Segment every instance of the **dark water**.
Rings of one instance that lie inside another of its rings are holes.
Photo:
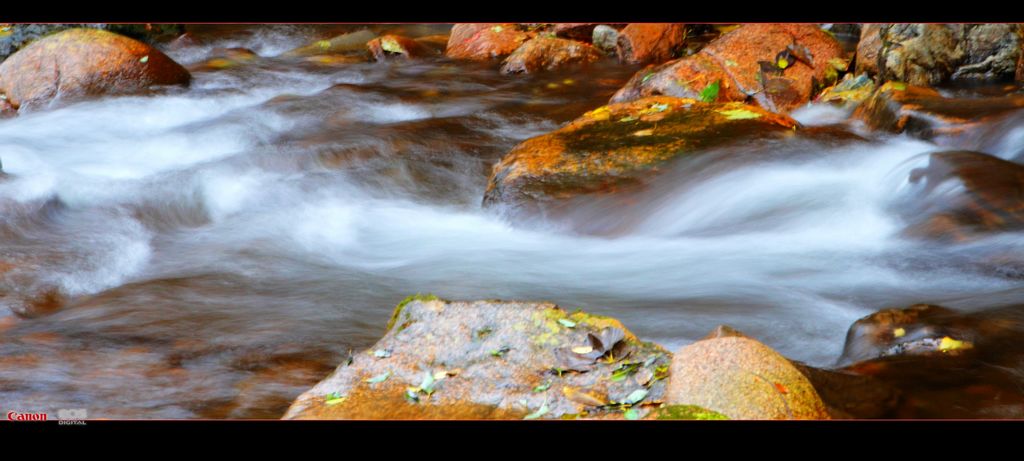
[[[614,234],[589,233],[565,222],[511,222],[480,206],[491,165],[521,140],[546,132],[604,103],[637,69],[613,64],[527,76],[500,76],[497,63],[474,64],[435,59],[417,62],[334,64],[272,57],[338,31],[307,27],[209,28],[196,32],[197,42],[168,52],[185,65],[203,61],[217,47],[246,46],[266,58],[241,67],[195,73],[191,89],[82,102],[0,121],[0,158],[7,176],[0,185],[0,387],[0,408],[23,411],[86,408],[91,418],[279,417],[292,399],[331,371],[349,352],[370,346],[380,336],[393,305],[409,294],[426,291],[446,298],[548,300],[617,317],[640,336],[674,348],[699,338],[717,324],[730,324],[793,358],[828,367],[838,358],[846,330],[854,320],[882,307],[928,302],[967,311],[1024,301],[1020,280],[979,269],[974,262],[985,254],[1022,254],[1021,234],[1005,234],[957,247],[907,240],[892,205],[914,191],[906,176],[936,145],[907,138],[870,135],[870,141],[795,140],[778,144],[743,143],[719,153],[757,161],[685,163],[661,178],[629,207],[607,206],[599,200],[579,206],[566,222],[616,226]],[[62,309],[27,320],[11,315],[40,293],[53,293]],[[1012,126],[985,137],[990,153],[1010,158],[1020,154]],[[838,110],[812,106],[795,114],[804,124],[825,125],[846,117]],[[440,26],[401,26],[407,34],[443,33]]]

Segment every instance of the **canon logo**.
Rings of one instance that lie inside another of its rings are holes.
[[[10,421],[47,421],[47,413],[20,413],[16,411],[9,411],[7,414],[7,419]]]

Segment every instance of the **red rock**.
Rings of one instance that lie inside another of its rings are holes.
[[[447,56],[455,59],[484,60],[507,56],[513,52],[534,35],[521,29],[516,24],[473,24],[467,25],[457,24],[450,35],[446,52]]]
[[[540,70],[549,70],[572,64],[587,64],[599,60],[603,55],[595,48],[589,44],[573,40],[548,37],[538,37],[528,41],[520,47],[505,60],[501,70],[504,73],[531,73]]]
[[[642,70],[612,98],[612,102],[621,102],[652,95],[668,95],[698,99],[702,90],[715,80],[721,79],[718,101],[745,101],[751,98],[766,109],[781,113],[786,113],[811,100],[817,87],[831,84],[846,67],[841,46],[834,38],[813,24],[747,24],[723,35],[710,43],[695,55],[677,60],[656,68]],[[807,55],[809,63],[791,58],[789,67],[764,76],[760,62],[774,63],[777,55],[794,44]]]
[[[141,91],[153,85],[186,85],[192,80],[188,71],[161,52],[141,42],[109,32],[93,29],[71,29],[38,40],[14,54],[0,65],[0,91],[14,107],[19,107],[29,103],[44,102],[56,97],[132,93]]]
[[[632,64],[645,64],[665,62],[678,56],[684,46],[686,38],[686,29],[684,24],[664,23],[637,23],[630,24],[619,33],[617,41],[617,51],[619,59],[624,62]]]

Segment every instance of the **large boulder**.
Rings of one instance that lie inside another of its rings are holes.
[[[484,199],[484,205],[506,204],[514,207],[575,196],[586,193],[615,191],[616,187],[638,182],[655,173],[662,164],[675,158],[734,141],[738,138],[753,138],[791,133],[797,125],[793,119],[740,103],[704,103],[689,99],[660,96],[604,106],[587,113],[556,131],[529,139],[516,146],[494,166]]]
[[[56,97],[71,98],[80,96],[131,93],[138,92],[154,85],[186,85],[192,80],[188,71],[161,52],[141,42],[110,32],[93,29],[70,29],[41,39],[22,49],[0,64],[0,91],[13,106],[20,107],[28,104],[43,103]]]
[[[658,64],[678,57],[684,48],[687,35],[685,24],[667,23],[636,23],[627,25],[616,37],[618,58],[622,61],[631,64]]]
[[[654,344],[641,342],[618,321],[577,311],[569,313],[552,304],[490,301],[449,302],[430,296],[416,296],[403,301],[395,310],[384,337],[366,352],[357,354],[315,387],[298,397],[284,417],[288,419],[470,419],[575,418],[608,419],[656,417],[652,410],[661,403],[671,354]]]
[[[183,35],[185,31],[184,25],[178,24],[0,24],[0,62],[33,41],[51,34],[74,28],[89,28],[106,30],[133,38],[149,44],[171,40]]]
[[[862,121],[871,129],[901,133],[905,132],[919,138],[929,139],[942,135],[954,135],[983,121],[1024,107],[1024,96],[1016,95],[964,98],[943,96],[937,91],[931,88],[912,85],[901,82],[887,82],[875,90],[854,112],[853,116]]]
[[[912,170],[909,174],[909,181],[912,187],[899,210],[908,224],[907,233],[912,236],[949,241],[966,241],[995,232],[1024,230],[1024,166],[982,153],[966,151],[950,151],[929,154],[927,166]]]
[[[531,39],[517,49],[504,62],[501,69],[502,73],[532,73],[542,70],[550,70],[569,65],[576,64],[585,65],[601,59],[602,54],[590,44],[578,41],[560,38],[542,36]]]
[[[880,80],[896,80],[923,86],[940,84],[949,80],[1012,80],[1021,55],[1022,41],[1022,30],[1019,24],[913,24],[868,24],[863,27],[860,41],[857,48],[857,71],[880,75]]]
[[[834,82],[847,66],[841,45],[829,34],[812,24],[746,24],[722,35],[694,55],[640,71],[612,98],[612,102],[622,102],[653,95],[664,95],[699,99],[711,96],[705,91],[717,82],[720,88],[712,94],[719,101],[752,101],[769,110],[784,113],[809,102],[816,91]]]
[[[515,24],[473,24],[455,24],[452,29],[445,54],[452,59],[485,60],[505,57],[512,53],[536,34],[528,30],[524,26]]]
[[[825,405],[807,378],[785,358],[767,346],[749,338],[733,336],[702,340],[679,349],[672,358],[668,388],[664,397],[668,405],[696,405],[722,414],[732,419],[831,419]]]

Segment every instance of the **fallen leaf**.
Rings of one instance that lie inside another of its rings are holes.
[[[605,400],[595,395],[567,386],[563,388],[563,395],[570,400],[588,406],[600,407],[608,404]]]
[[[139,60],[141,64],[142,63],[147,63],[149,59],[149,56],[147,55],[145,56],[144,56]]]
[[[387,358],[391,357],[391,351],[387,349],[378,349],[374,351],[373,355],[378,358]]]
[[[701,91],[700,96],[701,101],[710,103],[716,101],[719,93],[720,87],[720,80],[717,80],[712,83],[708,85]]]
[[[511,350],[511,348],[507,346],[504,346],[500,348],[495,350],[489,351],[490,355],[497,357],[501,357]]]
[[[774,383],[773,383],[778,392],[782,394],[788,394],[789,392],[787,388],[782,384],[777,382],[776,382]]]
[[[566,319],[559,319],[558,321],[559,323],[567,328],[575,328],[577,324],[574,322],[570,320]]]
[[[906,330],[903,328],[896,328],[893,333],[894,338],[899,338],[904,336],[906,334]]]
[[[533,388],[532,392],[534,393],[538,393],[543,392],[549,389],[552,383],[551,379],[546,381],[546,382],[537,386]]]
[[[534,412],[527,415],[522,419],[529,420],[536,419],[544,415],[549,412],[549,407],[548,409],[547,401],[545,401],[540,408],[539,408]]]
[[[347,400],[347,396],[342,395],[336,392],[334,392],[324,397],[326,405],[334,405],[342,403]]]
[[[625,411],[624,415],[625,419],[630,420],[636,420],[640,419],[640,415],[638,410],[634,408],[630,408]]]
[[[751,111],[746,109],[731,109],[727,110],[723,110],[717,111],[721,114],[724,115],[726,119],[731,120],[735,120],[756,119],[762,117],[762,115],[756,112]]]
[[[365,380],[365,382],[373,384],[382,382],[386,380],[390,377],[391,373],[389,370],[381,374]]]
[[[632,134],[633,136],[644,137],[653,135],[653,129],[643,129],[645,130],[640,130],[633,133]]]
[[[643,400],[647,396],[649,391],[646,389],[637,389],[631,393],[624,399],[622,403],[629,405],[633,405]]]
[[[591,352],[594,350],[593,347],[589,346],[581,346],[577,347],[572,347],[572,352],[579,354],[586,354]]]

